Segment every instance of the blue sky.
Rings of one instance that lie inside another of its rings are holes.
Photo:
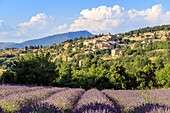
[[[105,33],[110,32],[114,34],[115,33],[123,32],[143,27],[150,26],[166,24],[170,24],[170,0],[110,0],[0,0],[0,42],[21,42],[26,40],[40,38],[46,36],[70,31],[87,30],[95,34],[101,33]]]

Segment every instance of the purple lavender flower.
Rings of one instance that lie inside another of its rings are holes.
[[[50,105],[47,103],[35,103],[29,106],[26,106],[19,110],[18,113],[62,113],[59,109],[52,105]]]
[[[148,104],[144,104],[140,106],[134,108],[134,109],[128,112],[132,113],[170,113],[170,107],[168,107],[165,105],[154,104],[146,103]]]
[[[170,90],[104,90],[101,92],[103,92],[108,96],[112,99],[111,100],[122,106],[121,111],[125,112],[125,111],[127,112],[144,105],[149,105],[149,103],[157,104],[162,105],[170,106]]]
[[[83,105],[83,106],[79,108],[74,110],[73,113],[118,113],[116,109],[114,107],[107,104],[97,103],[98,102],[94,103],[90,103],[86,105]]]
[[[0,100],[0,107],[2,107],[2,109],[6,112],[13,112],[17,111],[21,108],[25,106],[29,105],[33,103],[41,100],[46,98],[50,96],[59,90],[59,91],[63,89],[53,88],[44,88],[42,89],[38,89],[40,90],[33,91],[26,93],[15,93],[6,97],[4,97],[4,98]]]
[[[42,87],[30,87],[32,88],[23,86],[19,86],[11,87],[5,86],[1,89],[0,94],[0,98],[1,100],[3,96],[4,97],[14,93],[25,93],[31,91],[33,91],[44,88]]]
[[[155,108],[150,111],[149,113],[170,113],[170,108],[168,107],[158,107],[160,108]]]
[[[155,103],[162,104],[168,106],[170,106],[170,90],[164,89],[160,89],[162,90],[149,90],[150,100],[149,102],[151,103]]]
[[[63,113],[64,112],[68,111],[67,112],[72,110],[79,97],[86,91],[82,89],[78,89],[72,88],[74,89],[70,89],[57,93],[53,94],[52,96],[40,102],[43,103],[48,103],[55,106],[56,107],[62,109]]]
[[[139,106],[145,103],[146,103],[148,102],[144,99],[143,95],[144,93],[140,90],[103,90],[102,92],[106,94],[113,102],[117,102],[114,104],[118,104],[117,105],[122,112],[127,111],[134,108],[135,107]],[[118,106],[121,105],[120,107]]]
[[[87,105],[91,103],[97,103],[106,104],[112,106],[113,106],[113,103],[108,99],[110,98],[105,97],[107,96],[103,94],[103,93],[96,89],[91,89],[87,91],[82,95],[77,104],[75,107],[75,109],[81,108],[83,105]]]

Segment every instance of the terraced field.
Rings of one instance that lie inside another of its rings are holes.
[[[0,85],[0,113],[170,113],[170,90],[133,90],[106,90],[100,91],[96,89],[91,89],[86,91],[80,88],[68,88],[46,87],[38,87],[20,86],[4,85]]]

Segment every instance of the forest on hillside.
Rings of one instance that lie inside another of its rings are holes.
[[[12,66],[7,69],[1,76],[1,82],[10,83],[22,84],[33,85],[43,85],[47,86],[49,85],[53,86],[81,88],[88,89],[92,88],[105,89],[150,89],[155,88],[170,87],[169,71],[170,67],[170,51],[170,41],[168,40],[162,44],[157,43],[157,46],[154,42],[153,45],[149,44],[143,49],[140,44],[136,44],[136,50],[132,50],[127,48],[124,54],[118,59],[106,60],[101,59],[99,56],[95,56],[92,54],[81,55],[76,59],[69,61],[64,61],[60,59],[55,61],[55,63],[50,60],[51,54],[46,54],[35,55],[28,53],[21,57],[17,57],[12,61]],[[164,51],[155,51],[154,47],[161,47],[165,49]],[[83,64],[80,66],[78,62],[83,59]],[[148,59],[155,56],[157,57],[154,60]],[[153,51],[146,52],[151,49]]]

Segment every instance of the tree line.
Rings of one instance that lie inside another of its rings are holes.
[[[146,45],[142,45],[137,42],[135,46],[136,50],[125,49],[125,54],[121,56],[121,57],[117,59],[107,60],[101,60],[100,56],[96,56],[90,53],[83,56],[79,55],[74,59],[70,61],[64,61],[61,59],[59,59],[54,62],[51,61],[51,57],[50,53],[44,54],[34,54],[28,53],[23,56],[17,56],[10,67],[4,72],[0,78],[0,82],[10,83],[32,85],[43,85],[47,86],[70,87],[80,87],[86,89],[94,88],[103,89],[148,89],[166,87],[170,87],[170,44],[170,40],[169,37],[165,43],[158,42],[154,43],[150,42]],[[159,49],[163,47],[164,51],[160,53],[153,51],[155,48]],[[148,56],[153,54],[157,57],[154,61],[150,60]],[[143,50],[142,46],[146,46]],[[79,64],[81,60],[81,65]]]
[[[94,88],[103,89],[149,89],[161,87],[170,87],[170,66],[167,62],[168,60],[166,56],[163,56],[156,59],[154,63],[150,61],[147,57],[139,55],[132,57],[121,58],[116,60],[110,60],[106,61],[101,59],[97,56],[90,55],[85,58],[82,66],[79,66],[78,63],[72,62],[59,61],[56,63],[50,62],[50,54],[42,55],[32,55],[28,54],[18,58],[14,61],[12,67],[2,74],[1,78],[1,82],[10,83],[33,85],[57,86],[60,87],[80,87],[86,89]]]

